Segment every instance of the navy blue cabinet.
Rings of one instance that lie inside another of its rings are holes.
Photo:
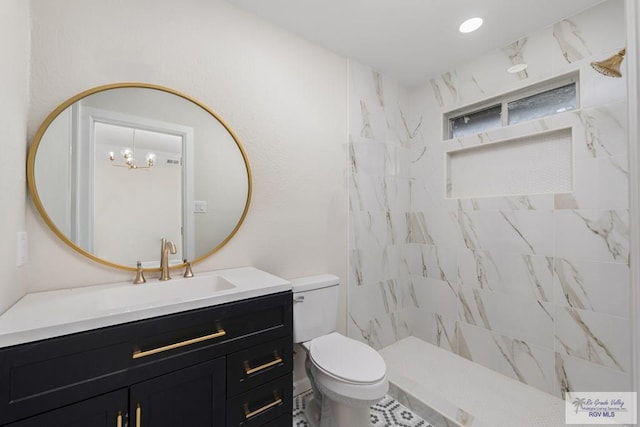
[[[126,410],[128,403],[128,390],[123,389],[92,398],[38,415],[27,418],[24,420],[9,424],[10,427],[109,427],[115,426],[122,427],[126,424]]]
[[[125,427],[159,427],[290,426],[292,407],[292,302],[291,291],[198,309],[0,349],[0,426],[15,427],[45,426],[50,427]]]

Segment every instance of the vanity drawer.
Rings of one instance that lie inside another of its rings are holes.
[[[257,387],[245,393],[227,400],[227,427],[254,427],[268,425],[279,425],[273,424],[276,420],[283,419],[288,420],[288,424],[282,425],[291,425],[291,418],[293,401],[292,384],[293,378],[291,373],[290,373],[278,379]]]
[[[234,396],[266,382],[273,380],[293,370],[292,335],[287,337],[256,346],[227,356],[227,396]]]
[[[251,300],[173,315],[141,322],[140,328],[130,341],[130,350],[128,355],[132,360],[132,366],[143,366],[151,361],[167,360],[185,356],[194,357],[201,353],[218,356],[223,348],[228,353],[268,340],[272,340],[289,333],[288,328],[292,321],[289,305],[286,300],[291,298],[291,294],[287,292],[286,296],[280,295],[265,297],[255,301]]]
[[[0,350],[0,425],[73,403],[123,387],[267,342],[290,336],[292,323],[291,292],[277,294],[143,320],[6,348]]]

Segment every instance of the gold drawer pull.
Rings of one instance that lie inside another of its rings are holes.
[[[136,427],[141,427],[141,408],[139,403],[137,404],[136,413]]]
[[[123,419],[122,414],[119,410],[118,412],[117,419],[117,427],[122,427],[122,423]]]
[[[276,396],[276,400],[262,407],[251,412],[249,412],[248,408],[248,404],[244,405],[245,416],[246,420],[247,420],[268,410],[282,403],[282,399]]]
[[[149,350],[143,351],[137,350],[133,352],[132,357],[134,359],[136,359],[151,355],[170,350],[182,347],[201,342],[220,337],[226,335],[226,331],[221,329],[217,332],[212,334],[184,341]]]
[[[263,370],[281,363],[284,362],[282,358],[276,355],[274,360],[253,368],[250,368],[249,363],[250,362],[246,361],[244,363],[246,375],[249,375]]]

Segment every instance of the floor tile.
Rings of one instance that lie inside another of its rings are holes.
[[[385,396],[381,401],[371,407],[370,419],[373,427],[432,427],[429,423],[422,419],[391,397]],[[304,415],[304,411],[306,404],[312,397],[312,391],[308,391],[295,397],[293,415],[293,427],[309,427],[310,425]]]

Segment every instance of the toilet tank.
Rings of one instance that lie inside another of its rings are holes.
[[[293,315],[294,343],[300,343],[312,340],[312,339],[335,331],[337,326],[339,281],[338,277],[330,274],[321,275],[301,278],[292,280],[293,300]]]

